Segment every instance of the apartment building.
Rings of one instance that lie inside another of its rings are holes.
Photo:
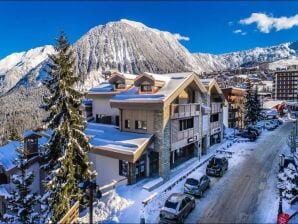
[[[298,102],[298,70],[283,70],[281,71],[276,71],[273,75],[273,93],[272,95],[273,99],[278,100],[283,100],[293,102]]]
[[[235,128],[244,128],[244,106],[246,91],[245,89],[237,88],[233,87],[229,87],[227,88],[223,88],[222,91],[225,98],[228,103],[228,127]]]
[[[209,102],[219,103],[216,97],[211,99],[206,88],[195,73],[190,72],[184,73],[160,74],[143,73],[139,75],[124,74],[116,72],[112,74],[108,81],[95,88],[89,89],[87,96],[92,102],[94,122],[89,122],[86,133],[90,138],[92,149],[90,158],[99,174],[96,182],[101,186],[114,180],[118,181],[127,178],[127,184],[132,184],[145,177],[152,176],[160,176],[165,180],[169,179],[172,169],[187,160],[194,157],[200,157],[202,153],[202,129],[203,115],[209,113],[211,118],[211,108]],[[222,121],[214,124],[216,115],[213,122],[214,132],[208,131],[208,138],[219,134],[218,143],[222,137]],[[221,109],[214,106],[214,114]],[[209,91],[214,92],[213,86]],[[217,115],[219,120],[222,115]]]
[[[208,148],[213,145],[222,141],[223,135],[223,108],[225,100],[222,92],[220,88],[215,79],[201,79],[201,81],[207,90],[208,92],[206,106],[207,104],[210,108],[207,113],[203,114],[203,126],[202,153],[205,154]]]

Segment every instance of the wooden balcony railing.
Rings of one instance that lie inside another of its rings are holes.
[[[200,104],[196,103],[191,103],[189,104],[172,104],[171,107],[171,118],[181,118],[191,116],[195,116],[199,115],[200,109]]]
[[[220,112],[222,108],[222,104],[220,103],[211,103],[211,113],[216,113]]]

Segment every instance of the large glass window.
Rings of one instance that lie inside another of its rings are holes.
[[[218,113],[216,114],[212,114],[210,117],[210,122],[215,122],[219,121],[219,114]]]
[[[130,129],[130,121],[131,120],[127,119],[125,121],[125,127],[126,129]]]
[[[146,121],[136,120],[135,123],[135,129],[140,130],[147,130],[147,122]]]
[[[127,161],[119,160],[119,174],[120,176],[124,176],[127,177],[128,175],[128,163]]]
[[[194,124],[193,125],[194,121],[193,123],[193,118],[188,118],[190,119],[179,120],[179,130],[181,131],[186,130],[192,128],[193,128]]]

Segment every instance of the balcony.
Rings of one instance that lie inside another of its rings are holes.
[[[222,103],[211,103],[211,113],[217,113],[221,112],[222,107]]]
[[[172,119],[179,118],[194,116],[198,116],[200,112],[200,104],[196,103],[191,103],[189,104],[172,104],[171,107],[171,117]]]
[[[211,122],[210,125],[211,130],[216,128],[220,127],[220,123],[218,121],[216,122]]]

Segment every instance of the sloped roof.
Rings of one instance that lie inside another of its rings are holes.
[[[98,154],[120,159],[126,160],[131,162],[135,162],[146,148],[150,142],[153,135],[151,134],[146,134],[127,132],[121,132],[116,126],[89,122],[85,131],[86,135],[90,137],[90,143],[92,146],[92,152]]]
[[[148,102],[157,103],[163,103],[169,98],[174,95],[178,93],[177,90],[185,84],[187,85],[191,82],[194,81],[198,84],[202,91],[202,92],[206,92],[206,89],[197,77],[196,73],[188,72],[183,73],[175,73],[163,74],[159,74],[145,73],[151,76],[156,80],[165,81],[164,85],[155,93],[143,94],[145,93],[139,94],[138,88],[134,87],[126,91],[124,91],[112,97],[111,103],[120,102],[124,103],[135,102],[141,102],[150,103]]]
[[[17,158],[18,153],[17,152],[17,148],[21,145],[19,141],[12,141],[7,144],[1,147],[0,148],[0,163],[6,171],[13,169],[15,166],[14,162]]]

